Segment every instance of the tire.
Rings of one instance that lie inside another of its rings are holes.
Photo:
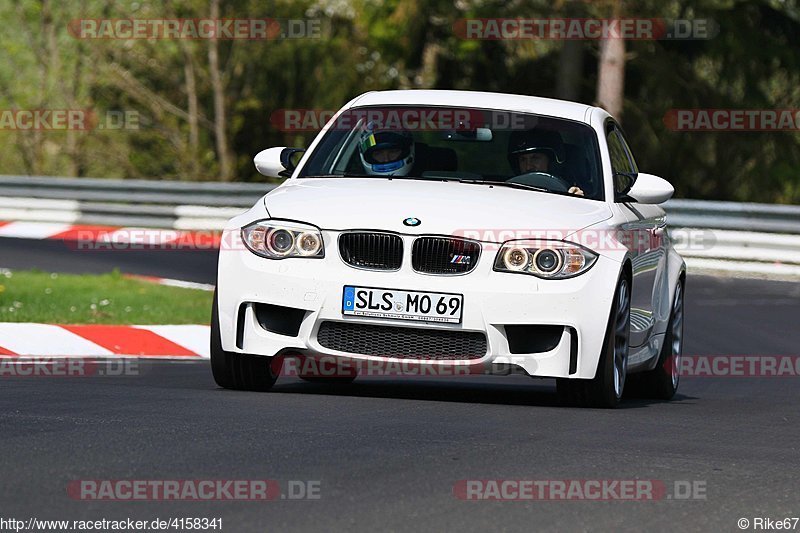
[[[274,385],[280,370],[279,361],[269,357],[229,352],[222,349],[218,314],[217,294],[215,289],[214,295],[210,330],[210,355],[212,372],[215,382],[221,387],[234,390],[267,391]],[[277,364],[278,368],[273,368]]]
[[[680,376],[680,358],[682,354],[683,342],[684,308],[684,280],[680,279],[676,288],[673,303],[664,343],[656,367],[651,370],[638,375],[638,391],[642,397],[659,399],[667,401],[673,397],[678,389]]]
[[[623,276],[618,282],[604,340],[602,351],[594,379],[589,380],[561,378],[557,379],[557,393],[561,404],[584,407],[611,408],[617,407],[623,394],[626,380],[630,333],[630,311],[631,299],[630,281]]]

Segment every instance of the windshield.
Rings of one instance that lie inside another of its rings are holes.
[[[599,200],[604,199],[596,137],[590,126],[572,121],[524,113],[479,109],[394,106],[357,108],[346,111],[329,128],[300,173],[300,177],[358,176],[461,181],[471,183],[486,183],[526,188]]]

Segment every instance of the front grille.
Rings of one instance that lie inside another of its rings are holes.
[[[317,340],[321,346],[333,350],[349,353],[391,358],[430,360],[465,360],[478,359],[486,355],[487,347],[485,334],[477,332],[457,331],[402,327],[396,327],[326,321],[321,324],[317,336]]]
[[[402,240],[398,235],[372,232],[348,232],[339,236],[339,250],[343,261],[348,264],[357,268],[381,270],[398,270],[402,264],[403,246]]]
[[[477,265],[480,254],[480,244],[474,241],[462,239],[441,237],[421,237],[415,240],[412,250],[412,266],[415,271],[430,274],[461,274],[471,271]]]

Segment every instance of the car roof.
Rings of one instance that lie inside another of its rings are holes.
[[[594,107],[583,104],[562,100],[530,96],[487,92],[448,90],[391,90],[365,93],[351,101],[348,107],[383,106],[397,105],[462,107],[534,113],[584,122],[589,122],[589,112]]]

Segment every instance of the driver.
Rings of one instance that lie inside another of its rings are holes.
[[[415,154],[413,138],[409,132],[401,131],[387,131],[375,130],[371,122],[365,128],[361,135],[358,147],[362,164],[367,174],[379,176],[407,176],[410,172],[414,162]]]
[[[553,131],[539,130],[528,130],[520,135],[512,136],[509,149],[509,161],[516,174],[522,174],[534,172],[540,172],[550,174],[555,174],[556,163],[564,164],[564,149],[563,142],[559,133]],[[584,197],[584,191],[579,187],[573,186],[567,192]]]

